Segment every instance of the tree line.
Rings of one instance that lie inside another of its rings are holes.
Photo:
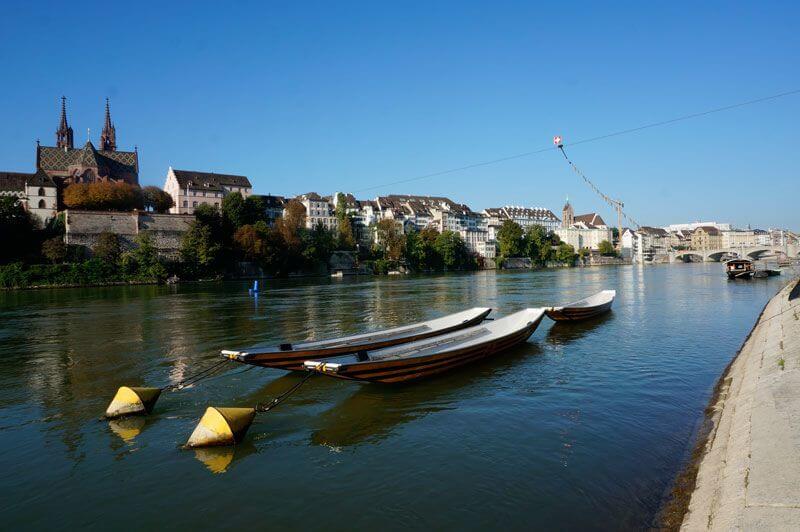
[[[578,256],[573,246],[564,242],[552,231],[547,231],[542,225],[533,225],[524,230],[521,226],[512,220],[505,220],[498,231],[497,236],[498,253],[497,258],[498,265],[502,265],[507,259],[514,257],[525,257],[530,259],[534,266],[544,266],[551,262],[556,262],[571,266]]]

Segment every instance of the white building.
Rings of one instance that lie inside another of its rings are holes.
[[[637,262],[639,243],[639,238],[637,234],[633,229],[625,228],[621,238],[621,257]]]
[[[651,262],[665,259],[670,247],[669,243],[670,235],[665,229],[645,226],[641,226],[636,232],[637,238],[636,252],[637,262]]]
[[[662,228],[669,232],[686,231],[691,232],[700,227],[713,227],[721,231],[730,231],[732,228],[730,223],[720,223],[713,221],[711,222],[697,222],[678,224],[671,224]]]
[[[504,206],[504,207],[484,209],[483,213],[489,220],[488,225],[499,228],[506,219],[512,220],[525,230],[532,226],[537,225],[544,227],[548,231],[554,231],[560,226],[561,221],[553,212],[548,209],[542,208],[533,208],[518,206]]]
[[[722,238],[722,248],[730,248],[751,247],[757,245],[757,241],[755,232],[751,230],[721,230]]]
[[[219,208],[225,195],[231,193],[238,192],[244,197],[250,196],[252,192],[252,186],[248,178],[244,176],[174,169],[169,167],[165,182],[164,190],[172,196],[175,205],[170,209],[170,213],[177,214],[193,214],[195,209],[200,205],[205,204]]]
[[[327,197],[323,197],[314,192],[310,192],[295,198],[306,208],[306,228],[311,229],[320,224],[326,229],[332,231],[337,229],[338,224],[331,198]]]
[[[560,240],[572,246],[577,251],[586,248],[596,252],[599,248],[599,244],[603,241],[612,242],[612,233],[610,229],[592,228],[579,227],[577,224],[567,228],[562,227],[555,230],[555,234],[559,236]]]
[[[38,222],[42,227],[50,219],[57,215],[57,187],[54,181],[42,169],[34,173],[0,172],[0,196],[15,196],[19,198],[23,206]]]

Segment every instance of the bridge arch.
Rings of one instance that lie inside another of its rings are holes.
[[[684,250],[675,255],[674,260],[684,262],[701,262],[706,260],[705,256],[701,252],[689,250]],[[693,260],[693,258],[700,259],[698,260]]]

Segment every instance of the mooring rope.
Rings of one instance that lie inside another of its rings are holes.
[[[191,375],[176,383],[162,387],[162,391],[176,391],[197,383],[205,379],[211,378],[221,371],[223,367],[229,360],[225,359],[193,375]]]
[[[256,412],[260,413],[269,411],[276,406],[302,386],[314,373],[310,371],[308,371],[301,381],[292,386],[290,389],[266,403],[258,403],[255,408]]]

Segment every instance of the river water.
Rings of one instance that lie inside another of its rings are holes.
[[[667,489],[687,457],[714,384],[743,341],[762,308],[788,277],[729,283],[719,263],[523,272],[485,272],[431,276],[268,281],[265,294],[250,298],[244,282],[191,285],[93,288],[6,292],[0,295],[0,506],[6,526],[140,529],[150,527],[385,529],[579,528],[612,529],[649,526]],[[361,384],[316,376],[278,408],[257,418],[244,443],[234,448],[194,451],[180,450],[206,406],[248,406],[272,397],[296,383],[298,375],[232,364],[229,375],[162,397],[151,417],[110,423],[98,419],[119,385],[165,385],[217,361],[219,349],[339,335],[418,321],[475,306],[492,306],[496,317],[524,308],[564,303],[607,288],[618,290],[613,312],[590,323],[554,326],[547,318],[525,346],[430,380],[399,386]]]

